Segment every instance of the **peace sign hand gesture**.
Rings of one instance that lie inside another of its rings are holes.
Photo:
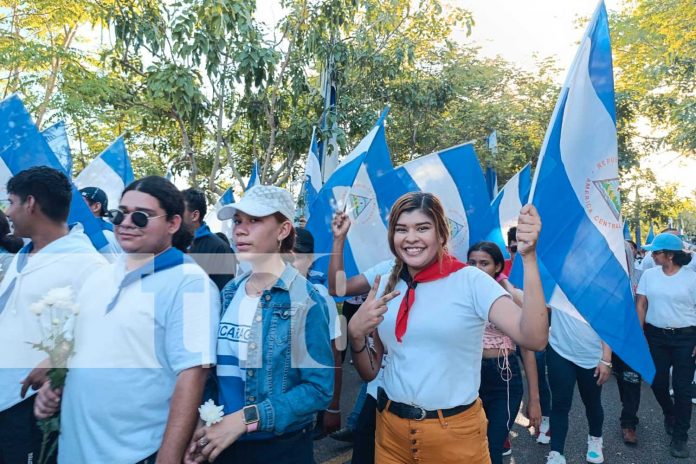
[[[387,303],[399,295],[399,291],[395,290],[378,298],[376,296],[379,288],[381,277],[377,276],[365,301],[355,315],[351,319],[348,328],[349,335],[356,340],[361,340],[373,332],[384,319],[383,315],[387,310]]]

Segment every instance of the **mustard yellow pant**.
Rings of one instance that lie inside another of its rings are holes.
[[[475,404],[465,411],[454,416],[431,419],[420,421],[403,419],[385,410],[377,413],[375,461],[378,464],[409,464],[414,463],[451,464],[491,464],[487,440],[487,420],[479,398]]]

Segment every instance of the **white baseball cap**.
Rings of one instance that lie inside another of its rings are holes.
[[[294,215],[295,205],[291,195],[287,190],[279,187],[268,185],[256,185],[247,190],[238,202],[223,206],[217,213],[218,220],[228,220],[233,218],[236,211],[238,210],[251,216],[258,217],[264,217],[279,212],[291,222]]]

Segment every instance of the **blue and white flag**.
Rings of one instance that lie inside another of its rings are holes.
[[[310,215],[306,228],[313,234],[315,241],[315,253],[330,253],[333,239],[331,228],[331,224],[335,210],[345,211],[353,222],[348,234],[344,258],[347,276],[356,275],[377,263],[390,258],[384,214],[384,207],[379,204],[379,198],[376,191],[376,181],[380,176],[393,169],[385,136],[384,121],[388,110],[385,110],[373,128],[341,163],[320,190],[316,200],[311,204]],[[325,256],[318,259],[312,268],[322,272],[327,272],[329,257]]]
[[[63,121],[59,121],[59,122],[45,129],[42,133],[49,145],[49,146],[65,170],[69,178],[72,178],[72,157],[67,132]]]
[[[624,221],[623,230],[623,235],[625,240],[632,240],[632,236],[629,228],[628,221]]]
[[[646,238],[646,245],[652,243],[653,239],[654,241],[655,236],[653,224],[651,222],[648,234]]]
[[[497,172],[493,166],[489,164],[486,167],[485,173],[486,189],[489,198],[489,202],[496,198],[498,194]]]
[[[303,205],[303,209],[302,213],[307,221],[310,215],[310,207],[316,199],[323,184],[321,171],[319,149],[317,141],[316,127],[313,131],[312,137],[305,167],[304,183],[302,189]]]
[[[258,160],[254,160],[252,165],[252,169],[245,191],[252,187],[256,185],[262,185],[260,177],[260,168],[258,162]]]
[[[495,198],[491,205],[493,228],[486,239],[498,245],[503,253],[505,259],[510,259],[506,244],[507,233],[510,228],[517,226],[518,219],[521,209],[528,201],[531,185],[531,164],[529,163],[509,180]]]
[[[75,184],[81,189],[87,187],[98,187],[104,191],[107,196],[109,209],[114,209],[118,207],[123,191],[127,185],[134,181],[134,176],[127,150],[122,136],[120,136],[99,155],[84,169],[80,173],[75,180]]]
[[[466,261],[468,249],[472,244],[485,239],[492,226],[492,217],[489,200],[486,194],[484,177],[472,143],[467,143],[421,157],[402,165],[379,179],[376,187],[379,202],[387,213],[398,197],[408,192],[419,191],[432,193],[438,197],[442,204],[448,221],[450,232],[449,251],[461,261]]]
[[[207,213],[204,220],[211,230],[223,232],[230,240],[233,226],[233,221],[220,221],[217,216],[217,212],[224,206],[235,202],[234,194],[231,187],[226,190],[213,207],[212,210]]]
[[[623,239],[623,222],[620,212],[620,202],[615,105],[611,51],[607,13],[602,1],[595,12],[562,89],[545,136],[530,195],[540,214],[543,225],[537,248],[538,256],[557,286],[545,297],[552,308],[579,314],[618,355],[649,382],[654,379],[655,368],[635,309]]]
[[[9,179],[23,170],[36,166],[47,166],[65,172],[64,168],[49,146],[46,140],[38,130],[20,99],[15,94],[0,102],[0,168],[0,194],[3,198],[7,197],[6,186]],[[98,219],[94,217],[83,198],[73,184],[72,200],[68,220],[69,225],[78,222],[82,224],[85,233],[98,251],[110,251],[111,247],[104,235]]]
[[[635,227],[635,241],[639,249],[642,247],[640,221],[638,221]]]

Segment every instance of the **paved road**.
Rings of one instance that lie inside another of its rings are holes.
[[[604,430],[605,464],[691,464],[696,463],[696,439],[690,439],[691,458],[678,460],[669,456],[669,438],[664,431],[662,413],[648,385],[643,384],[641,404],[639,413],[640,423],[638,430],[639,445],[634,448],[625,446],[622,441],[619,421],[620,411],[620,403],[616,383],[613,377],[603,387],[603,402],[605,414]],[[513,455],[505,459],[504,464],[544,464],[549,450],[548,446],[536,444],[530,430],[525,427],[527,419],[520,413],[512,432]],[[586,441],[588,430],[583,406],[576,389],[570,420],[570,427],[566,444],[566,456],[568,464],[585,464]],[[315,442],[315,461],[320,464],[343,464],[350,461],[350,445],[327,438]],[[344,375],[342,400],[343,422],[349,413],[359,388],[359,379],[353,367],[347,361],[344,365]],[[696,420],[692,419],[692,423],[696,426]]]

